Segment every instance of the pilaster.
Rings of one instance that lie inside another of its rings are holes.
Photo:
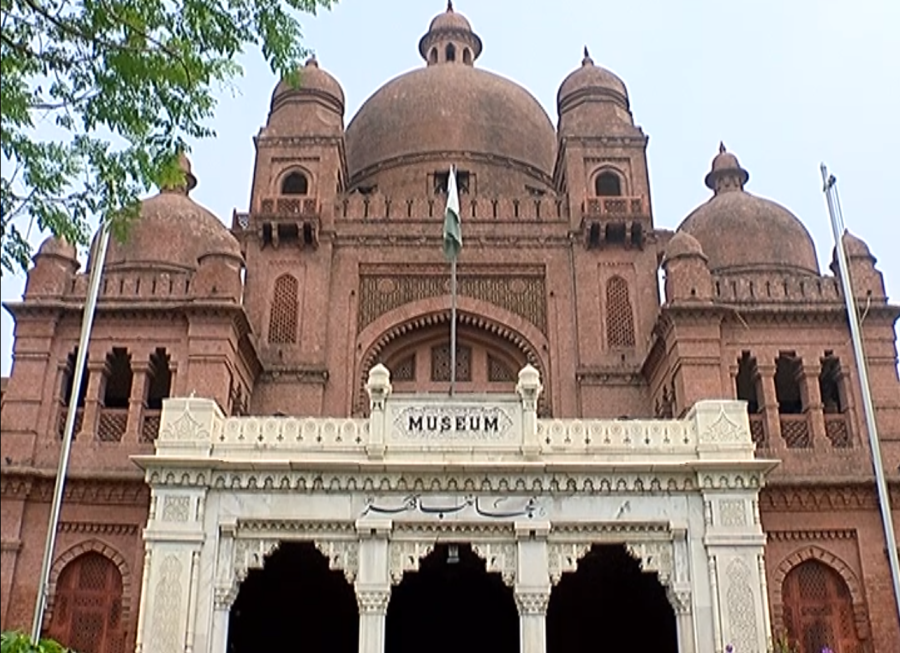
[[[803,406],[808,419],[812,442],[814,448],[830,448],[825,429],[824,414],[819,383],[819,376],[822,366],[813,360],[804,357],[802,366],[798,374],[798,384],[800,389]]]
[[[770,448],[775,449],[784,449],[784,443],[782,437],[775,382],[775,374],[776,368],[774,364],[761,364],[757,363],[757,370],[759,377],[759,397],[760,409],[764,416],[767,441]]]
[[[517,543],[517,569],[514,595],[520,618],[520,653],[544,653],[546,649],[546,617],[551,591],[548,557],[547,537],[550,530],[550,522],[529,522],[515,522],[515,528]]]
[[[132,383],[126,429],[125,440],[132,442],[140,442],[143,413],[146,405],[146,400],[149,381],[149,361],[132,361],[131,365],[132,375]]]
[[[388,544],[392,525],[391,520],[358,520],[356,526],[359,537],[359,567],[357,579],[354,585],[359,609],[359,653],[383,653],[385,642],[386,615],[391,593]]]
[[[108,369],[105,361],[89,361],[87,367],[89,374],[87,388],[85,396],[81,431],[75,435],[76,439],[82,439],[86,437],[90,439],[96,439],[97,424],[102,397],[105,387],[105,382]]]

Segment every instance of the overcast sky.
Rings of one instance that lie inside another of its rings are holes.
[[[747,191],[778,201],[797,215],[812,233],[823,271],[828,269],[833,243],[818,167],[823,160],[838,178],[844,216],[850,230],[869,242],[894,303],[900,302],[900,213],[898,209],[900,128],[900,0],[756,0],[752,3],[705,0],[632,0],[628,2],[505,0],[456,0],[455,9],[469,18],[485,47],[476,65],[511,78],[531,91],[556,123],[556,90],[566,75],[580,65],[583,45],[587,45],[595,62],[612,70],[627,83],[635,120],[650,137],[648,153],[655,225],[674,229],[692,209],[711,195],[702,182],[721,139],[751,174]],[[304,20],[306,44],[316,52],[319,63],[342,83],[347,99],[346,124],[366,98],[389,79],[424,64],[416,48],[432,17],[446,8],[443,0],[343,0],[332,12]],[[275,78],[255,51],[243,58],[246,76],[237,83],[237,96],[223,94],[214,125],[219,137],[193,144],[192,165],[200,183],[191,196],[229,223],[232,209],[247,210],[254,159],[253,136],[265,122]],[[8,375],[11,364],[12,319],[2,311],[2,375]],[[20,299],[25,279],[3,275],[3,301]]]

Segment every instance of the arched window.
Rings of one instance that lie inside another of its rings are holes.
[[[785,578],[782,589],[784,624],[790,642],[796,646],[799,653],[819,653],[827,648],[836,653],[856,653],[862,650],[855,626],[852,599],[847,585],[837,572],[830,567],[817,560],[806,560],[791,570]]]
[[[122,622],[122,608],[123,586],[121,574],[115,564],[103,555],[95,552],[88,552],[76,558],[64,568],[57,583],[52,621],[47,635],[63,643],[72,650],[81,653],[121,653],[125,651],[125,633]]]
[[[463,62],[466,64],[470,64],[472,63],[472,59],[471,52],[469,48],[465,48],[463,51]]]
[[[455,61],[456,55],[456,47],[451,43],[446,46],[445,53],[446,57],[446,61]]]
[[[433,47],[430,52],[429,55],[429,59],[430,63],[437,63],[438,61],[438,49]]]
[[[628,285],[622,277],[615,276],[609,279],[606,289],[606,317],[607,343],[610,348],[630,348],[635,346],[635,335],[633,313],[629,295]]]
[[[281,186],[281,193],[284,195],[306,195],[308,192],[308,179],[303,173],[295,171],[287,175],[283,180]]]
[[[276,279],[271,307],[268,340],[270,344],[291,344],[297,342],[298,314],[298,282],[296,278],[288,274],[284,274]]]
[[[595,195],[600,196],[619,196],[622,194],[621,189],[621,182],[619,176],[612,172],[607,171],[599,174],[595,177],[594,185],[595,189]]]

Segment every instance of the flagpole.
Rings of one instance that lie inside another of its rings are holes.
[[[451,315],[450,348],[451,357],[450,366],[450,396],[455,395],[456,373],[457,341],[457,259],[455,255],[451,260]]]
[[[71,392],[68,401],[68,407],[53,495],[39,581],[31,634],[31,640],[34,645],[39,644],[49,591],[49,577],[56,540],[65,483],[73,439],[78,400],[81,393],[82,381],[87,360],[89,344],[96,308],[103,266],[105,261],[110,235],[109,229],[105,222],[100,227],[99,241],[91,261],[91,266],[88,291],[84,308]]]
[[[884,533],[887,547],[887,554],[894,592],[895,608],[900,617],[900,559],[893,525],[889,493],[884,470],[869,382],[858,310],[850,278],[846,253],[843,241],[845,230],[836,184],[836,178],[828,173],[827,168],[823,162],[820,167],[834,239],[838,265],[847,309],[847,313],[863,401],[865,418],[876,481],[876,487]]]

